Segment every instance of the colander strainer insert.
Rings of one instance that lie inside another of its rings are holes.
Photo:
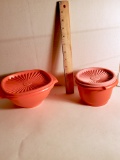
[[[28,92],[33,91],[48,84],[49,83],[51,79],[49,75],[44,71],[40,70],[28,70],[30,71],[25,71],[13,74],[4,78],[1,84],[2,87],[4,91],[8,93],[9,94],[20,94]]]

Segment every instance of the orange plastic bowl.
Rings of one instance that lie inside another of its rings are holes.
[[[7,98],[11,100],[14,104],[18,106],[25,107],[29,108],[34,107],[40,104],[49,94],[51,90],[54,86],[54,84],[58,82],[56,78],[53,75],[42,70],[34,69],[36,70],[29,70],[20,72],[13,74],[10,75],[4,78],[3,79],[1,83],[2,93],[2,98]]]
[[[113,72],[109,70],[104,68],[92,67],[93,68],[88,68],[80,70],[76,75],[75,80],[78,87],[79,94],[81,99],[87,104],[91,106],[102,106],[106,104],[110,98],[112,93],[112,89],[116,86],[118,82],[117,78]]]

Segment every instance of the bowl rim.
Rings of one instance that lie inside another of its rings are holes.
[[[86,89],[91,90],[104,90],[109,89],[114,87],[118,84],[118,80],[116,79],[117,80],[113,82],[113,83],[106,86],[96,87],[94,87],[90,85],[84,85],[84,84],[79,82],[79,83],[76,81],[75,81],[78,87],[80,86]]]
[[[30,70],[27,70],[16,72],[7,76],[6,77],[2,79],[1,83],[1,87],[4,92],[6,97],[15,97],[19,96],[28,95],[33,93],[42,92],[49,89],[50,88],[54,85],[54,80],[55,76],[54,78],[53,75],[43,70],[39,69],[34,69]],[[20,74],[25,73],[33,72],[36,71],[44,73],[50,80],[46,85],[40,87],[26,92],[14,93],[7,92],[7,90],[5,88],[5,83],[9,78],[13,76],[13,77]]]

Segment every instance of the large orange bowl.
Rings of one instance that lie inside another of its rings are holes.
[[[56,78],[51,74],[42,70],[35,69],[33,70],[22,71],[5,77],[1,82],[2,95],[0,96],[3,98],[7,98],[11,100],[14,104],[18,106],[25,107],[29,108],[34,107],[40,104],[49,94],[51,90],[54,86],[54,84],[58,82]]]

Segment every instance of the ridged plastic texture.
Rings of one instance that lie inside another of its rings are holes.
[[[50,83],[51,79],[50,77],[45,71],[41,70],[28,70],[30,71],[25,71],[13,74],[9,76],[8,76],[3,80],[1,85],[3,89],[6,93],[15,95],[17,94],[28,93],[32,91],[35,91],[39,89],[40,90],[42,86],[42,89],[44,89],[43,87]]]
[[[79,71],[76,75],[76,83],[80,83],[87,86],[97,87],[106,86],[111,84],[115,82],[116,78],[115,74],[111,71],[107,69],[103,68],[94,67],[90,68],[86,68]]]

